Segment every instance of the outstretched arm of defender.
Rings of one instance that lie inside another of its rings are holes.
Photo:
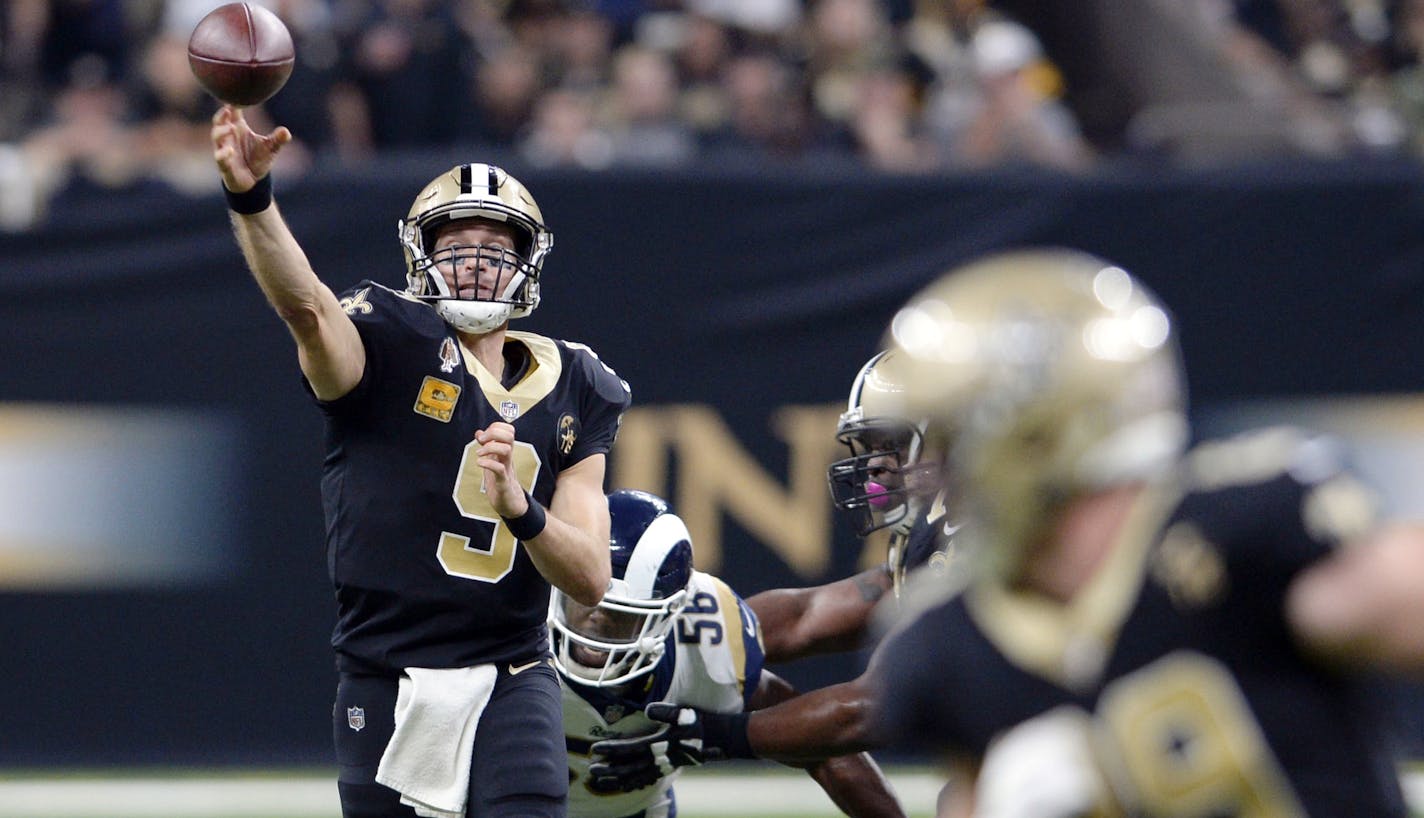
[[[892,586],[890,573],[883,565],[848,578],[812,588],[787,588],[764,591],[746,599],[761,624],[766,661],[774,663],[790,661],[814,655],[854,650],[865,641],[873,608]]]
[[[301,368],[318,399],[331,400],[347,393],[360,379],[365,363],[365,352],[355,326],[346,315],[334,294],[316,275],[274,203],[254,213],[231,215],[235,234],[248,265],[263,292],[296,340]],[[237,108],[224,106],[214,115],[211,133],[215,159],[226,188],[234,194],[247,194],[269,174],[276,155],[293,137],[284,126],[264,136],[253,131]]]
[[[874,749],[878,746],[873,723],[873,693],[867,677],[862,675],[854,680],[807,692],[779,704],[753,712],[747,721],[747,737],[751,748],[757,757],[790,763],[814,761]]]
[[[904,818],[904,811],[875,760],[867,752],[858,752],[817,761],[790,764],[804,769],[821,787],[843,813],[854,818]],[[787,682],[769,671],[763,671],[761,681],[749,704],[753,710],[780,705],[797,697],[797,691]]]

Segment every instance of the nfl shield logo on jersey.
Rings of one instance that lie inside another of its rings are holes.
[[[359,706],[347,707],[347,711],[348,724],[351,729],[358,732],[363,729],[366,723],[365,717],[364,708]]]
[[[519,415],[520,410],[518,402],[510,400],[504,400],[499,405],[499,411],[501,415],[506,421],[511,422],[515,420]]]

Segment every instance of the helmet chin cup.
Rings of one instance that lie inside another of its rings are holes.
[[[481,334],[498,328],[508,322],[512,316],[512,305],[507,303],[480,301],[468,301],[452,299],[441,299],[436,302],[437,312],[458,331]]]

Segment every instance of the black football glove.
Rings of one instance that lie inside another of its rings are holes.
[[[652,785],[679,768],[732,757],[752,757],[746,737],[746,715],[709,713],[669,703],[651,703],[643,710],[649,719],[663,724],[648,735],[603,740],[591,745],[592,761],[588,769],[590,789],[602,793],[632,792]]]

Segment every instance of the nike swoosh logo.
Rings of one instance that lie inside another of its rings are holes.
[[[508,666],[508,671],[509,675],[514,676],[519,674],[541,663],[542,660],[534,660],[524,665],[517,667],[512,664]]]
[[[943,525],[942,530],[943,536],[950,537],[954,535],[962,526],[960,525],[953,525],[947,522]]]
[[[742,600],[739,604],[737,613],[742,618],[744,630],[749,637],[756,638],[756,630],[757,626],[755,616]]]

